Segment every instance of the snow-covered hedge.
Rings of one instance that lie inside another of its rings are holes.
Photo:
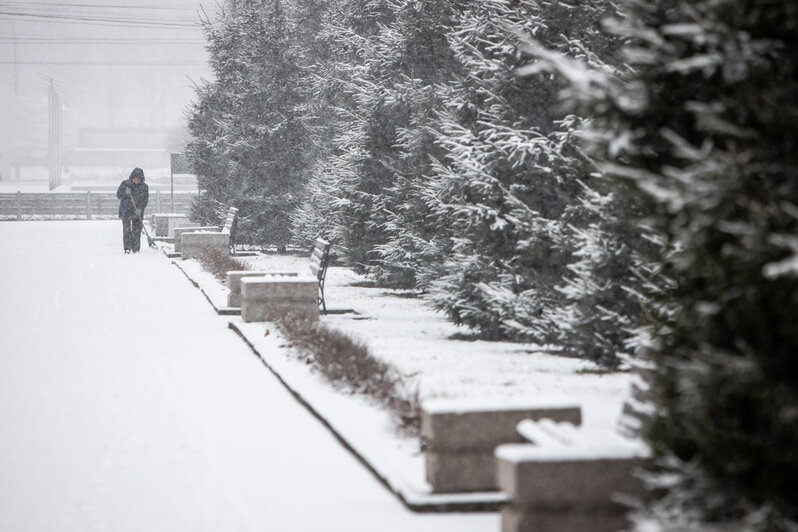
[[[608,21],[609,29],[626,40],[625,55],[631,69],[611,77],[530,43],[529,48],[542,62],[529,70],[555,72],[568,83],[567,100],[573,110],[593,117],[585,136],[592,152],[602,160],[601,169],[620,189],[627,188],[623,199],[644,205],[650,227],[668,246],[656,305],[652,306],[650,336],[645,352],[655,365],[652,393],[654,407],[643,431],[655,454],[649,482],[657,497],[638,513],[639,530],[724,530],[785,531],[798,529],[798,322],[798,173],[798,98],[798,7],[792,2],[713,0],[682,2],[675,0],[622,0],[623,16]]]

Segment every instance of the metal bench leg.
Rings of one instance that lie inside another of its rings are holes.
[[[324,281],[323,279],[319,281],[320,297],[318,298],[318,302],[322,307],[322,314],[326,315],[327,311],[326,310],[326,304],[324,298]]]

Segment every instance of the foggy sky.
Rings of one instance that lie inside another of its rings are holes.
[[[184,123],[184,109],[193,97],[191,80],[211,79],[199,18],[200,6],[213,19],[217,6],[214,0],[176,0],[167,2],[155,0],[0,0],[0,157],[10,151],[29,150],[47,143],[47,93],[51,78],[58,91],[63,105],[62,125],[67,141],[80,127],[178,127]]]

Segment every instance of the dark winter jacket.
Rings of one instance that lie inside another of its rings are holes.
[[[131,178],[122,181],[117,191],[117,198],[120,199],[119,212],[119,217],[124,220],[128,220],[136,218],[135,209],[140,209],[141,215],[141,219],[143,219],[144,211],[147,205],[149,196],[148,190],[148,186],[144,181],[143,175],[142,180],[138,185],[134,184]],[[135,208],[132,202],[126,191],[127,186],[131,188],[133,199],[135,202]]]

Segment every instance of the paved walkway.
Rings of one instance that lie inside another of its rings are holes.
[[[0,530],[7,532],[38,531],[239,531],[370,531],[491,532],[500,530],[497,514],[415,514],[408,511],[303,408],[283,388],[173,265],[163,256],[143,246],[138,256],[121,253],[121,225],[118,221],[68,222],[0,222]]]

